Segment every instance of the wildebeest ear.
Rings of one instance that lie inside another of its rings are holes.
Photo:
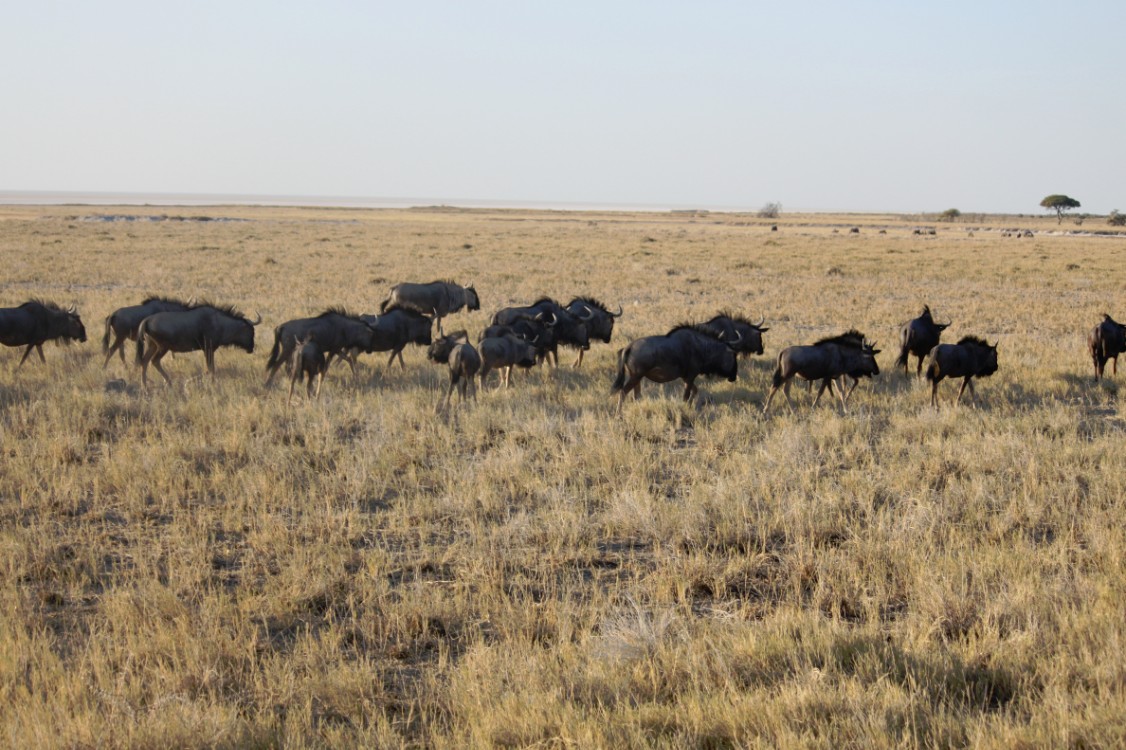
[[[878,354],[883,350],[879,349],[872,349],[871,352],[873,355]]]
[[[759,327],[757,330],[761,333],[763,333],[768,331],[771,329],[768,327]]]

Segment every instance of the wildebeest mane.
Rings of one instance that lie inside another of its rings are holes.
[[[960,339],[957,343],[960,345],[972,345],[988,348],[992,348],[985,340],[977,336],[967,335]]]
[[[20,305],[20,307],[26,307],[32,305],[39,305],[52,311],[64,313],[69,313],[69,310],[60,306],[54,302],[37,298],[33,298]]]
[[[757,329],[759,325],[740,315],[727,310],[721,310],[710,320],[714,320],[717,318],[727,318],[736,323],[746,325]]]
[[[722,341],[720,332],[715,331],[707,327],[703,324],[686,322],[674,326],[664,335],[669,336],[681,330],[690,330],[711,339],[718,341]]]
[[[224,315],[241,321],[253,326],[253,323],[244,314],[232,305],[225,305],[212,303],[206,300],[199,300],[188,309],[192,310],[204,307],[209,307],[219,312]]]
[[[1121,325],[1115,321],[1109,314],[1104,312],[1104,322],[1113,325],[1117,326]]]
[[[559,306],[557,302],[552,298],[548,296],[543,296],[538,299],[532,303],[529,307],[533,307],[537,306],[541,304],[548,303],[557,306]]]
[[[352,314],[345,308],[341,306],[332,306],[327,308],[316,317],[321,318],[328,317],[334,315],[338,315],[347,318],[354,319],[358,319],[357,316]]]
[[[855,329],[852,329],[842,334],[836,336],[824,338],[816,342],[814,346],[829,344],[834,344],[856,348],[861,348],[866,339],[864,334]]]
[[[575,298],[566,306],[569,307],[577,302],[589,305],[606,313],[610,313],[605,305],[600,301],[592,297],[580,296]]]
[[[146,297],[141,303],[141,305],[147,305],[156,302],[179,305],[186,308],[190,306],[188,303],[178,298],[159,295]]]

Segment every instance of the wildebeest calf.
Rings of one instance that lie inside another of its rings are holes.
[[[503,369],[502,382],[506,389],[510,384],[511,371],[514,366],[527,368],[536,365],[536,351],[533,345],[510,333],[500,337],[488,337],[479,342],[479,352],[481,360],[480,378],[483,387],[488,373],[494,369]]]
[[[977,403],[972,378],[989,376],[998,369],[997,345],[990,345],[983,339],[973,336],[965,336],[956,344],[939,344],[930,351],[925,375],[927,380],[932,383],[931,405],[937,407],[937,391],[939,382],[946,377],[963,377],[964,379],[954,403],[958,403],[964,391],[969,388],[974,406]]]
[[[461,330],[437,339],[428,349],[428,357],[436,363],[445,363],[449,366],[450,385],[443,398],[439,400],[438,411],[448,406],[453,392],[456,386],[459,394],[459,403],[463,403],[467,398],[467,393],[471,390],[475,402],[476,400],[476,387],[472,380],[481,368],[482,362],[480,355],[470,343],[466,331]]]
[[[1089,333],[1088,340],[1088,346],[1094,365],[1096,382],[1103,375],[1106,362],[1112,360],[1112,371],[1116,375],[1118,355],[1126,351],[1126,325],[1120,324],[1113,320],[1108,314],[1104,313],[1104,320]]]
[[[318,399],[323,379],[328,367],[328,362],[326,353],[317,343],[313,335],[309,334],[305,339],[296,341],[290,364],[291,370],[291,382],[288,399],[292,400],[295,384],[304,377],[307,378],[307,397],[314,397],[314,379],[316,382],[315,395]]]

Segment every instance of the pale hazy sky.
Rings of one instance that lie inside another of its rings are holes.
[[[0,21],[0,190],[155,192],[430,198],[756,208],[771,200],[793,210],[989,211],[1034,212],[1048,193],[1067,193],[1093,213],[1126,208],[1126,3],[1122,0],[1061,2],[917,1],[875,2],[430,2],[113,2],[35,0],[7,3]]]

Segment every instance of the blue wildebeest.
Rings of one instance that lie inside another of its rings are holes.
[[[428,356],[433,362],[448,365],[450,380],[449,388],[437,406],[438,412],[449,405],[454,389],[457,388],[459,395],[459,403],[464,403],[467,398],[467,392],[472,392],[473,398],[476,402],[476,388],[474,379],[483,364],[480,354],[469,342],[467,331],[462,330],[445,336],[433,342],[428,350]]]
[[[984,340],[975,336],[965,336],[956,344],[940,344],[931,349],[925,374],[927,381],[932,384],[931,405],[937,407],[937,391],[939,382],[947,377],[964,379],[954,403],[957,404],[968,386],[973,404],[977,404],[972,378],[977,377],[986,377],[996,372],[998,366],[997,345],[990,345]]]
[[[939,344],[942,332],[950,325],[952,321],[942,324],[935,322],[928,305],[925,305],[920,316],[906,323],[901,330],[901,349],[895,364],[896,368],[902,366],[906,375],[908,371],[908,363],[909,355],[913,354],[918,358],[917,371],[917,378],[922,372],[923,362],[933,348]]]
[[[463,308],[473,311],[480,309],[479,297],[473,286],[463,287],[450,281],[436,281],[428,283],[400,283],[393,287],[388,298],[381,303],[379,311],[384,312],[395,307],[413,310],[437,320],[439,334],[442,334],[442,318]]]
[[[491,322],[495,325],[512,325],[519,320],[539,320],[551,327],[554,340],[548,352],[548,357],[554,366],[558,364],[557,348],[559,344],[584,350],[589,349],[590,341],[590,333],[586,322],[564,308],[550,297],[542,297],[529,306],[505,308],[495,313]]]
[[[680,378],[685,381],[684,402],[688,402],[699,392],[694,380],[701,375],[713,375],[725,377],[732,382],[736,380],[738,368],[735,348],[742,341],[738,338],[728,341],[711,329],[700,325],[682,324],[670,330],[667,334],[636,339],[619,352],[618,372],[610,392],[619,394],[617,410],[620,414],[625,397],[632,391],[640,398],[640,384],[643,378],[663,384]]]
[[[1113,360],[1112,371],[1116,376],[1118,355],[1126,351],[1126,325],[1120,324],[1113,320],[1109,314],[1104,313],[1104,320],[1092,329],[1088,336],[1088,347],[1094,364],[1096,381],[1103,376],[1105,365],[1108,360]]]
[[[536,351],[532,344],[511,334],[506,334],[498,337],[489,337],[479,341],[478,350],[481,360],[480,377],[483,388],[487,376],[493,369],[502,370],[501,383],[507,389],[510,385],[511,371],[514,366],[526,368],[536,365]]]
[[[370,325],[360,317],[351,315],[343,308],[329,308],[316,317],[291,320],[276,327],[274,341],[266,367],[268,374],[266,385],[270,384],[280,367],[291,360],[297,342],[303,341],[311,334],[319,347],[325,354],[329,365],[334,357],[348,359],[354,372],[354,358],[350,358],[349,353],[352,349],[368,352],[373,351],[375,334]]]
[[[141,304],[119,308],[106,317],[104,334],[101,343],[105,358],[103,364],[103,369],[107,366],[114,353],[118,352],[123,363],[125,362],[125,341],[136,341],[138,327],[143,319],[158,312],[185,311],[193,307],[194,301],[183,302],[177,298],[153,296],[143,300]],[[110,339],[112,334],[114,340],[111,346]]]
[[[587,329],[588,339],[597,339],[607,343],[611,342],[615,320],[623,315],[623,311],[620,305],[617,313],[611,313],[604,304],[591,297],[575,297],[564,309],[582,321]],[[581,365],[586,348],[580,347],[573,367],[577,368]]]
[[[723,340],[728,341],[739,340],[739,345],[735,349],[737,353],[747,356],[754,354],[764,354],[762,335],[770,329],[764,326],[765,317],[763,315],[758,323],[753,323],[743,317],[724,310],[702,325],[718,334],[722,334]]]
[[[0,343],[10,347],[27,346],[17,366],[18,370],[34,348],[42,361],[46,363],[41,344],[49,340],[56,340],[66,343],[72,340],[86,342],[86,332],[76,308],[72,306],[64,309],[52,302],[30,300],[14,308],[0,308]]]
[[[142,369],[142,382],[147,387],[147,370],[150,362],[171,386],[172,380],[159,364],[167,352],[187,352],[203,350],[206,367],[214,380],[215,375],[214,354],[217,349],[226,346],[235,346],[251,354],[254,348],[254,327],[262,321],[260,315],[253,322],[231,306],[220,306],[202,302],[185,311],[173,311],[156,313],[145,318],[138,327],[136,346],[136,362]]]
[[[315,397],[319,399],[319,394],[328,365],[326,354],[316,341],[314,333],[310,332],[303,341],[296,341],[292,352],[291,369],[291,382],[289,392],[289,402],[292,398],[296,382],[304,377],[307,378],[306,392],[308,397],[314,397],[314,382],[316,380]]]
[[[535,347],[537,364],[541,363],[546,360],[555,347],[555,337],[553,326],[547,324],[541,319],[523,318],[514,321],[511,325],[491,325],[486,327],[478,337],[478,341],[491,337],[498,337],[511,334],[530,343]]]
[[[835,383],[841,400],[842,410],[847,410],[847,398],[851,390],[846,391],[843,383],[846,375],[851,375],[858,381],[858,376],[879,374],[879,369],[874,355],[880,352],[859,331],[851,330],[844,334],[820,340],[812,345],[787,347],[780,352],[777,366],[772,378],[772,384],[763,411],[765,415],[776,392],[781,388],[792,412],[795,408],[788,392],[794,376],[810,381],[818,380],[822,381],[813,405],[816,406],[825,390]]]
[[[412,309],[391,306],[378,316],[366,315],[360,316],[375,332],[371,348],[366,352],[391,352],[388,362],[389,369],[397,356],[401,369],[406,369],[402,356],[402,350],[409,344],[428,346],[432,343],[432,319]]]

